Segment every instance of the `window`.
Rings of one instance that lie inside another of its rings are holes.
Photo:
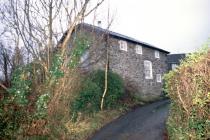
[[[127,42],[125,41],[120,40],[119,42],[120,50],[127,51]]]
[[[156,77],[156,81],[159,83],[163,82],[162,81],[161,74],[157,74]]]
[[[85,51],[81,57],[80,60],[80,64],[81,62],[83,66],[84,62],[85,64],[87,59],[88,59],[89,55],[89,51]]]
[[[155,50],[155,58],[160,58],[159,53],[159,51]]]
[[[153,79],[152,68],[152,62],[151,61],[145,60],[144,63],[144,67],[145,79]]]
[[[172,64],[171,67],[173,71],[175,69],[179,66],[176,64]]]
[[[142,54],[142,46],[138,45],[136,45],[136,53],[138,54]]]

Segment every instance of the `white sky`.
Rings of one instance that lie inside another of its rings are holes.
[[[164,49],[173,53],[185,53],[194,51],[207,41],[210,36],[210,0],[106,0],[102,7],[97,11],[97,16],[96,21],[101,19],[103,27],[106,27],[107,19],[107,8],[110,4],[110,10],[112,15],[114,15],[114,21],[111,27],[111,30],[128,36],[133,37],[141,41],[146,42],[160,48]],[[85,21],[91,23],[92,23],[91,16]]]

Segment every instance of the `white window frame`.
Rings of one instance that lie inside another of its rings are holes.
[[[160,83],[162,82],[162,78],[161,74],[156,74],[156,80],[159,84]]]
[[[120,50],[127,51],[127,42],[122,40],[119,40],[119,44]]]
[[[86,62],[89,57],[89,51],[87,49],[82,55],[80,58],[80,63],[82,64]]]
[[[144,69],[145,79],[153,79],[153,75],[152,62],[148,60],[144,60]]]
[[[142,50],[142,46],[140,45],[136,45],[136,53],[139,54],[143,54]]]
[[[178,64],[173,64],[175,63],[171,64],[171,69],[173,70],[177,68],[178,66]]]
[[[155,50],[155,58],[160,58],[160,54],[158,50]]]

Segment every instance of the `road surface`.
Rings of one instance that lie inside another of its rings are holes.
[[[168,100],[163,100],[161,101],[155,102],[151,104],[146,105],[142,107],[137,108],[134,110],[128,113],[117,119],[105,126],[99,131],[91,138],[88,140],[162,140],[164,139],[163,135],[165,128],[165,122],[167,118],[168,114],[169,107],[170,101]]]

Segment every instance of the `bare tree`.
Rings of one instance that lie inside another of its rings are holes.
[[[13,56],[12,57],[12,69],[13,71],[17,68],[24,65],[23,56],[22,52],[21,54],[21,49],[17,47],[15,47]]]
[[[9,84],[10,75],[12,63],[11,62],[11,57],[10,53],[11,55],[11,50],[10,50],[7,48],[1,43],[0,44],[0,51],[1,49],[0,54],[0,70],[3,74],[4,78],[4,83]]]
[[[58,96],[62,93],[64,87],[71,81],[69,78],[69,69],[68,65],[71,60],[71,56],[67,55],[67,51],[68,45],[73,33],[75,28],[79,23],[83,22],[85,18],[96,10],[105,0],[98,0],[98,2],[91,6],[91,0],[9,0],[4,2],[0,3],[0,17],[5,27],[9,29],[9,32],[7,38],[11,38],[10,43],[12,42],[14,48],[16,48],[17,55],[20,54],[18,48],[22,47],[26,49],[29,57],[31,55],[33,63],[39,64],[43,68],[44,72],[45,79],[49,79],[47,85],[46,85],[50,90],[54,82],[54,79],[50,79],[50,68],[52,64],[52,58],[54,50],[57,46],[59,42],[59,38],[63,35],[65,30],[67,30],[66,35],[64,39],[60,44],[60,49],[61,55],[63,62],[59,69],[63,70],[64,76],[59,82],[59,87],[57,90],[53,91],[54,93],[49,104],[54,105],[56,100],[59,100]],[[106,94],[107,84],[108,58],[108,49],[107,52],[107,61],[106,65],[105,82],[106,83],[102,101],[101,104],[101,109],[103,109],[103,101]],[[19,62],[13,64],[17,64],[22,63],[22,58],[18,58],[15,60]]]
[[[45,78],[49,79],[50,71],[51,59],[54,48],[56,48],[60,38],[64,35],[64,30],[68,29],[67,30],[65,38],[60,44],[60,48],[61,56],[64,62],[60,68],[64,73],[64,80],[66,77],[65,73],[69,73],[68,64],[72,57],[67,55],[66,51],[73,32],[77,24],[85,20],[83,19],[95,11],[105,0],[98,0],[97,4],[91,5],[90,2],[92,0],[78,0],[80,1],[72,0],[13,0],[9,0],[4,2],[0,3],[0,17],[5,27],[10,29],[8,39],[10,36],[14,48],[18,48],[23,47],[28,51],[28,55],[32,56],[33,63],[38,64],[43,67],[44,73]],[[49,88],[54,83],[54,79],[50,79],[48,85]],[[61,85],[66,85],[65,80],[61,81]],[[60,93],[63,90],[59,90]]]
[[[0,14],[4,24],[10,29],[12,33],[16,35],[14,42],[15,46],[21,46],[25,47],[29,54],[33,57],[33,61],[42,65],[46,73],[48,73],[51,62],[50,61],[52,55],[53,49],[57,46],[59,39],[63,34],[63,29],[68,29],[67,35],[62,43],[61,48],[62,55],[65,59],[65,61],[70,61],[65,57],[65,51],[74,29],[77,24],[83,21],[85,17],[86,17],[93,12],[102,4],[104,0],[98,1],[95,5],[91,6],[90,4],[90,0],[82,0],[78,1],[74,0],[71,1],[67,0],[10,0],[0,3]],[[64,64],[63,67],[67,67]],[[63,63],[67,64],[68,62]]]
[[[105,82],[104,86],[104,90],[101,101],[100,109],[103,110],[104,106],[104,99],[107,93],[108,87],[108,77],[109,61],[109,51],[110,41],[108,33],[109,35],[109,29],[114,19],[113,17],[110,17],[110,9],[108,9],[108,14],[107,18],[108,24],[107,29],[105,35],[106,33],[106,41],[105,39],[106,43],[106,58],[105,71],[105,75],[104,84]]]

